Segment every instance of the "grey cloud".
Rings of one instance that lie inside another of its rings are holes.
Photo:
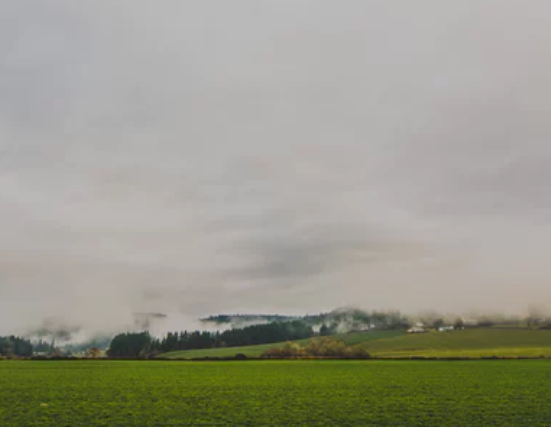
[[[423,257],[423,249],[420,242],[399,241],[395,237],[382,235],[381,227],[374,227],[371,231],[364,226],[351,224],[322,224],[303,228],[290,226],[285,230],[275,235],[262,234],[234,244],[232,248],[246,254],[252,262],[249,266],[233,272],[233,275],[243,279],[253,280],[271,279],[275,277],[295,280],[295,286],[304,285],[309,277],[323,274],[327,270],[346,268],[347,264],[362,264],[367,268],[372,264],[384,262],[387,257],[399,259],[400,255],[409,258],[417,251],[418,256]],[[224,273],[231,276],[232,271]]]
[[[0,331],[34,329],[51,316],[93,332],[134,326],[133,313],[168,313],[164,326],[220,311],[312,312],[351,304],[374,308],[466,310],[483,308],[523,311],[535,301],[549,300],[547,254],[551,153],[549,147],[550,74],[548,17],[551,8],[546,1],[533,1],[529,7],[508,0],[446,4],[436,1],[385,3],[354,1],[338,4],[330,1],[220,2],[215,3],[122,1],[108,5],[93,1],[0,2]]]

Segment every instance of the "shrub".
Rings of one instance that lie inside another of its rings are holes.
[[[355,346],[346,346],[342,341],[326,337],[310,340],[304,347],[297,343],[286,343],[283,347],[270,349],[263,353],[263,357],[272,358],[313,358],[317,357],[324,358],[349,358],[360,359],[370,358],[369,352],[357,345]]]

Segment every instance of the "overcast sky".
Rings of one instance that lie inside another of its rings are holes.
[[[46,320],[82,324],[93,330],[131,323],[132,312],[179,313],[189,319],[220,312],[312,313],[350,304],[366,308],[524,311],[530,306],[551,303],[551,54],[551,4],[547,1],[470,0],[452,1],[196,1],[0,0],[0,332],[25,329]]]

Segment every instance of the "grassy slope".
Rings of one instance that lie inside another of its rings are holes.
[[[281,347],[285,343],[275,343],[269,344],[241,347],[237,347],[197,350],[191,350],[171,352],[163,354],[159,357],[174,359],[184,359],[210,357],[232,357],[241,352],[249,357],[259,357],[268,349],[276,347]],[[363,332],[337,335],[336,338],[340,339],[348,345],[354,345],[382,339],[392,338],[404,335],[405,331],[374,331],[376,332],[362,333]],[[296,342],[304,343],[309,340],[302,340]]]
[[[551,356],[551,330],[509,329],[485,328],[446,332],[434,332],[423,334],[406,335],[403,331],[382,331],[367,333],[358,333],[344,334],[335,336],[349,345],[361,344],[371,355],[378,357],[409,357],[413,356],[436,357],[489,357],[493,356],[508,357],[523,356],[528,357]],[[283,343],[263,345],[203,350],[195,350],[166,353],[161,356],[176,359],[211,357],[231,357],[238,353],[242,353],[250,357],[257,357],[270,348],[281,346]]]
[[[405,335],[378,341],[368,342],[362,345],[372,356],[383,357],[405,357],[414,356],[437,357],[476,357],[499,356],[525,356],[536,357],[542,355],[551,357],[551,330],[509,329],[502,329],[488,328],[486,329],[471,329],[448,332],[433,332],[425,334]]]

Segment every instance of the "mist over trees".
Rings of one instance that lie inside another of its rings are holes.
[[[243,327],[255,324],[278,322],[285,322],[299,319],[303,316],[290,316],[274,314],[219,314],[201,318],[200,321],[207,324],[224,325],[229,325],[232,327]]]
[[[55,349],[55,346],[53,342],[54,341],[50,342],[40,339],[39,340],[39,341],[34,343],[33,346],[34,352],[38,353],[42,353],[46,354],[53,353]]]
[[[388,330],[399,329],[407,329],[413,321],[398,311],[368,311],[352,308],[341,308],[325,313],[304,316],[301,320],[307,324],[320,328],[320,335],[329,335],[357,330],[380,329]]]
[[[350,330],[359,329],[365,329],[369,327],[380,329],[402,329],[408,327],[410,320],[398,311],[369,311],[352,308],[341,308],[329,312],[312,315],[298,316],[286,316],[274,314],[269,315],[253,314],[222,314],[201,319],[201,321],[220,325],[226,325],[239,326],[245,324],[299,321],[314,328],[318,328],[324,325],[328,333],[346,332]]]

